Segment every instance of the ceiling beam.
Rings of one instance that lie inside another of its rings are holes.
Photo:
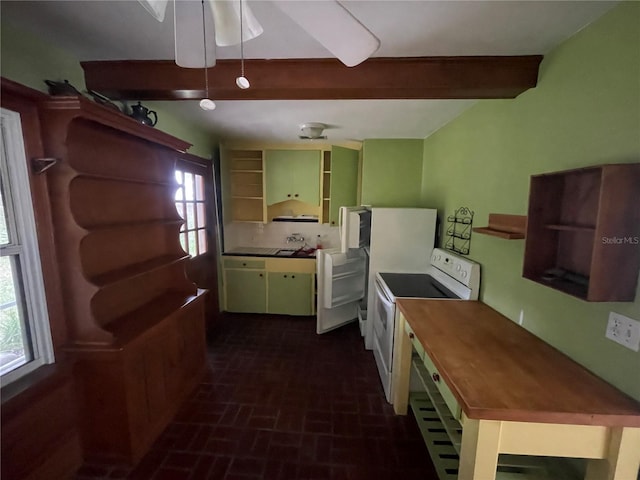
[[[235,79],[240,73],[240,60],[218,60],[216,66],[208,69],[209,97],[215,100],[251,100],[356,99],[478,99],[513,98],[528,89],[536,86],[541,55],[526,56],[510,56],[379,58],[370,59],[355,67],[347,67],[335,59],[301,59],[245,60],[246,77],[251,81],[251,88],[243,91],[236,86]],[[172,100],[199,99],[205,97],[204,70],[180,68],[172,61],[90,61],[81,63],[84,70],[87,88],[115,100]]]

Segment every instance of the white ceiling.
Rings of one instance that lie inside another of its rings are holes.
[[[383,57],[544,54],[613,7],[617,1],[403,1],[378,1],[360,0],[341,3],[382,41],[376,56]],[[220,101],[215,111],[203,112],[194,101],[160,102],[163,109],[173,111],[177,116],[196,122],[222,139],[241,140],[246,139],[276,143],[298,142],[299,125],[306,122],[321,122],[333,126],[325,132],[332,142],[370,138],[424,138],[448,122],[475,102],[467,100],[345,100],[339,101]],[[27,30],[83,60],[173,59],[173,17],[171,6],[163,23],[156,22],[135,0],[119,1],[2,1],[0,5],[3,21]],[[268,1],[248,0],[255,15],[264,28],[263,34],[245,44],[245,58],[320,58],[332,55]],[[239,46],[217,48],[216,58],[240,58]],[[245,74],[251,80],[249,69]]]

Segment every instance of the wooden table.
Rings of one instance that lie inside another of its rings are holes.
[[[418,340],[461,406],[463,427],[458,480],[489,480],[495,478],[498,455],[504,453],[511,454],[590,458],[586,480],[636,480],[640,466],[640,404],[613,387],[526,330],[481,302],[417,299],[397,299],[397,305],[402,315],[397,323],[392,386],[394,409],[397,414],[406,414],[408,400],[412,342]],[[411,340],[405,328],[405,321],[413,332]]]

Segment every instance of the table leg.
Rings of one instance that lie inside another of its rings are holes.
[[[463,428],[458,480],[495,480],[500,445],[501,421],[485,420],[476,420],[466,418]]]
[[[392,382],[392,398],[395,415],[406,415],[408,406],[409,388],[411,369],[412,345],[411,341],[405,330],[405,320],[403,315],[399,315],[396,321],[395,339],[393,363]]]
[[[585,480],[619,480],[636,479],[640,469],[640,428],[629,428],[617,427],[611,429],[607,457],[603,459],[590,460],[588,466]]]

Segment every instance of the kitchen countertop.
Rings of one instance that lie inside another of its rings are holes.
[[[420,342],[456,398],[468,418],[528,422],[585,425],[640,427],[640,404],[526,330],[486,305],[478,301],[445,301],[422,299],[397,299],[397,305]]]
[[[315,260],[315,249],[308,249],[303,252],[288,254],[278,254],[279,251],[286,250],[298,250],[300,249],[286,248],[248,247],[237,247],[223,253],[224,256],[235,256],[258,257],[286,258],[305,259],[311,259]]]

